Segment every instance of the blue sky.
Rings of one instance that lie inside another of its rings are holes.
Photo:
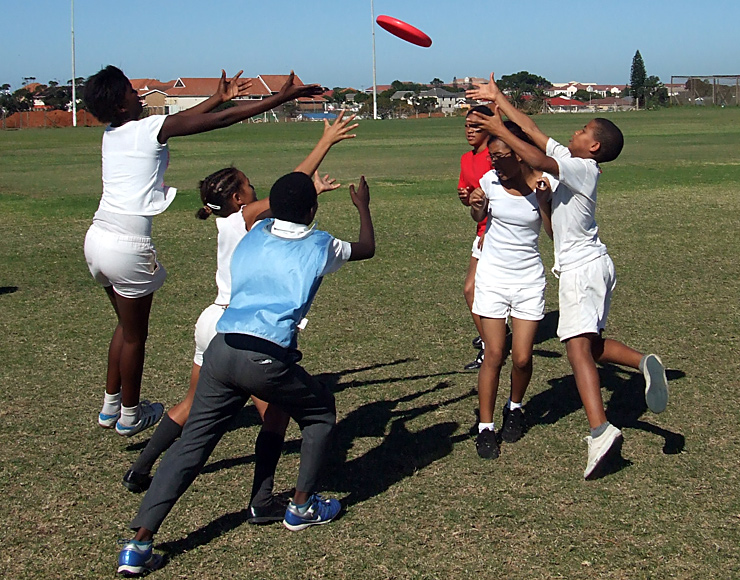
[[[740,74],[740,45],[737,40],[740,4],[737,0],[704,1],[628,0],[601,2],[530,0],[526,2],[459,2],[436,0],[375,0],[375,15],[386,14],[411,23],[430,35],[434,43],[428,50],[408,44],[376,26],[377,83],[386,85],[396,79],[427,83],[436,76],[447,82],[466,76],[486,76],[492,70],[501,75],[526,70],[555,82],[628,83],[633,54],[640,49],[649,75],[658,75],[666,84],[672,75]],[[153,77],[163,81],[181,77],[216,76],[223,67],[229,74],[243,68],[246,76],[287,73],[292,67],[304,81],[362,89],[372,85],[372,68],[370,0],[316,0],[309,2],[156,0],[119,2],[75,0],[76,76],[88,76],[109,63],[121,67],[130,78]],[[35,77],[40,82],[71,79],[70,0],[27,0],[3,5],[3,32],[0,36],[0,84],[9,83],[14,90],[21,85],[23,77]]]

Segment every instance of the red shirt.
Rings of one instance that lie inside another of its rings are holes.
[[[471,191],[479,186],[479,181],[482,176],[492,169],[488,148],[484,148],[478,154],[472,150],[462,155],[460,163],[461,167],[458,188],[467,188]],[[481,236],[485,233],[487,218],[477,224],[476,235]]]

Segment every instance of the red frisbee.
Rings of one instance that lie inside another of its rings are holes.
[[[432,43],[431,38],[425,33],[413,26],[405,22],[386,15],[379,15],[376,20],[377,24],[384,29],[394,35],[413,44],[424,47],[429,47]]]

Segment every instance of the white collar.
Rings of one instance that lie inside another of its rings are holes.
[[[310,234],[315,227],[315,224],[310,227],[304,224],[300,224],[275,218],[270,230],[272,234],[282,238],[293,239],[300,239]]]

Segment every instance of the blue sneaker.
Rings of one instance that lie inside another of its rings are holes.
[[[98,422],[101,427],[108,429],[115,427],[117,422],[120,417],[120,411],[115,414],[111,414],[99,413]]]
[[[288,529],[292,531],[300,531],[312,525],[324,524],[329,522],[337,516],[341,509],[341,505],[339,501],[335,499],[325,499],[320,495],[314,492],[309,499],[309,506],[305,512],[300,513],[293,501],[290,502],[284,516],[283,524]]]
[[[127,577],[136,576],[150,572],[157,569],[162,566],[163,558],[160,554],[154,554],[152,550],[153,541],[143,542],[131,540],[126,542],[119,555],[117,572]]]
[[[160,403],[151,403],[141,400],[139,408],[139,420],[131,426],[122,424],[120,420],[116,421],[115,429],[118,434],[127,437],[135,435],[142,431],[155,425],[161,418],[164,412],[164,406]]]

